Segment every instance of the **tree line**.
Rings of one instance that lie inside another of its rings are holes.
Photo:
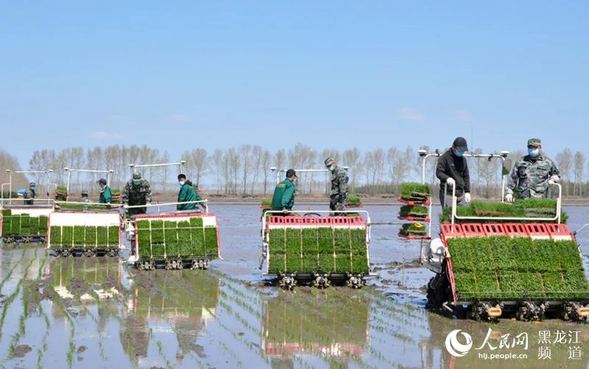
[[[394,146],[363,151],[356,147],[341,149],[333,148],[315,149],[298,142],[294,147],[275,150],[269,150],[258,145],[246,145],[208,151],[200,147],[185,151],[180,158],[171,158],[168,152],[145,146],[132,145],[128,146],[114,145],[93,148],[71,147],[60,150],[44,149],[34,151],[29,161],[29,169],[35,170],[54,169],[50,176],[37,175],[12,178],[23,183],[27,181],[48,182],[55,184],[65,184],[66,177],[65,167],[101,170],[114,170],[110,183],[113,188],[122,188],[131,176],[130,163],[143,164],[186,160],[184,172],[209,195],[220,195],[245,196],[271,193],[277,180],[284,178],[284,173],[270,169],[304,168],[324,169],[323,160],[331,155],[340,165],[348,167],[351,188],[354,192],[370,194],[395,194],[401,182],[421,180],[421,162],[416,149],[433,150],[427,146],[399,148]],[[589,193],[587,173],[589,169],[585,154],[566,149],[550,156],[560,168],[564,194],[568,196],[584,196]],[[474,195],[482,197],[493,197],[499,194],[501,180],[501,164],[499,160],[477,160],[468,158]],[[154,190],[163,192],[175,190],[175,182],[178,169],[171,167],[142,169],[143,176],[151,182]],[[299,173],[299,192],[304,193],[320,193],[328,190],[328,173]],[[104,175],[98,174],[72,173],[71,191],[96,191],[96,180]],[[7,169],[18,168],[17,159],[7,153],[0,151],[0,165]],[[438,182],[435,176],[436,158],[427,161],[426,181],[433,184]],[[508,156],[514,161],[525,154],[519,149]],[[473,149],[473,153],[482,153],[481,149]],[[7,180],[2,172],[2,184]]]

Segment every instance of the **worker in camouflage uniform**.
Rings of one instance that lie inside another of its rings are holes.
[[[198,193],[190,180],[188,180],[185,174],[178,174],[178,181],[180,188],[177,200],[180,203],[185,202],[198,201],[202,201],[202,199]],[[193,210],[197,208],[197,206],[201,207],[204,211],[204,203],[195,203],[179,204],[177,206],[177,210]]]
[[[542,149],[541,140],[537,138],[532,138],[528,140],[528,154],[521,160],[517,161],[515,165],[512,169],[508,179],[505,198],[506,202],[511,202],[515,199],[548,197],[548,189],[550,184],[555,184],[560,180],[558,168],[552,160],[545,156]]]
[[[277,211],[283,211],[287,212],[292,210],[295,201],[296,187],[296,181],[297,177],[294,169],[288,169],[286,173],[286,178],[281,182],[276,185],[272,200],[272,210]]]
[[[131,206],[150,204],[152,199],[150,184],[147,180],[143,179],[140,173],[134,173],[132,179],[126,183],[123,193],[123,204]],[[144,214],[148,208],[142,207],[140,208],[133,208],[127,209],[129,215]]]
[[[338,166],[333,158],[329,157],[324,161],[325,165],[330,171],[332,175],[331,178],[330,205],[330,210],[344,211],[348,203],[348,183],[349,179],[346,170]]]

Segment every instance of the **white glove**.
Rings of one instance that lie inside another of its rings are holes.
[[[453,178],[449,177],[446,181],[447,184],[450,185],[455,185],[456,182],[455,181]]]
[[[511,194],[507,194],[505,197],[505,201],[509,203],[512,203],[513,201],[513,195]]]
[[[560,178],[558,175],[552,175],[549,180],[548,183],[551,184],[555,184],[559,182]]]
[[[464,200],[466,203],[470,203],[471,201],[471,194],[469,193],[465,193],[464,196]]]

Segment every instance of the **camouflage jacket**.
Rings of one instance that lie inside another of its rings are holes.
[[[349,179],[346,170],[337,166],[332,173],[331,180],[331,186],[330,197],[338,196],[346,198],[348,194],[348,183]]]
[[[546,197],[549,185],[548,182],[552,175],[559,175],[559,171],[552,160],[545,156],[540,156],[537,160],[532,160],[529,156],[525,156],[522,160],[518,161],[512,169],[507,183],[506,194],[512,194],[515,198]]]
[[[132,181],[128,181],[126,184],[122,195],[123,203],[129,205],[143,205],[147,203],[151,203],[152,200],[150,184],[146,179],[142,179],[140,185],[136,186],[132,185]]]

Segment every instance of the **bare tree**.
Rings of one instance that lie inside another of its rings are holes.
[[[585,155],[581,152],[577,151],[574,156],[574,171],[575,185],[577,190],[574,194],[579,196],[583,196],[583,192],[584,172],[586,160]]]
[[[205,175],[209,168],[207,150],[202,148],[197,148],[189,151],[185,151],[182,155],[182,159],[186,161],[186,165],[189,170],[194,177],[193,178],[196,184],[199,185],[202,177]]]
[[[560,172],[561,178],[563,178],[563,189],[564,195],[569,195],[569,186],[566,185],[567,182],[570,182],[572,165],[573,165],[573,155],[571,149],[566,148],[561,152],[556,155],[555,159],[558,165]]]

